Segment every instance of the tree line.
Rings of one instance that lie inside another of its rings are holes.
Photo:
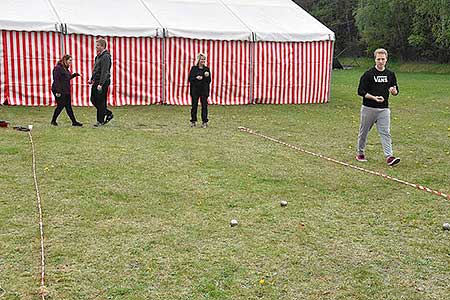
[[[434,61],[442,63],[450,62],[450,0],[292,0],[334,31],[336,36],[335,53],[347,56],[369,56],[377,47],[384,47],[395,57],[403,60],[426,61]]]

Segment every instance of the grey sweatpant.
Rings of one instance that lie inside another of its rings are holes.
[[[360,127],[359,131],[358,140],[357,150],[358,154],[363,154],[366,146],[368,134],[373,125],[376,124],[377,130],[380,136],[381,141],[385,157],[393,156],[392,143],[390,132],[390,108],[375,108],[369,107],[362,105],[360,113]]]

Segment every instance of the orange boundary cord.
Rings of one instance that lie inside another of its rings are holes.
[[[341,165],[367,173],[378,176],[403,184],[416,188],[420,190],[428,192],[438,196],[443,197],[450,201],[450,195],[439,191],[437,191],[421,185],[407,182],[408,181],[403,180],[384,174],[380,172],[373,171],[356,166],[319,154],[306,150],[302,149],[298,147],[279,140],[275,138],[256,132],[248,128],[244,127],[239,127],[238,129],[243,132],[246,132],[250,134],[258,136],[271,141],[288,147],[295,150],[315,156]]]

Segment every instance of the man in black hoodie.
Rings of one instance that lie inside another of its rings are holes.
[[[107,96],[108,90],[110,83],[111,56],[109,52],[106,48],[107,44],[105,39],[101,38],[96,41],[96,49],[97,55],[95,58],[94,69],[89,84],[92,84],[91,93],[91,101],[97,110],[97,123],[93,126],[97,127],[105,124],[110,121],[113,117],[112,113],[107,107]]]
[[[380,136],[386,163],[390,166],[396,165],[400,162],[400,158],[393,156],[392,141],[390,131],[390,112],[388,100],[391,93],[395,97],[399,92],[396,77],[394,73],[385,67],[388,59],[388,52],[381,48],[374,51],[375,66],[364,73],[360,80],[358,89],[358,93],[363,99],[360,115],[360,126],[358,138],[357,153],[356,159],[361,162],[366,162],[365,151],[368,133],[375,123]]]

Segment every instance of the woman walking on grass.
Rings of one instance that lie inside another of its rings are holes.
[[[55,98],[57,104],[51,121],[51,125],[58,126],[57,119],[59,115],[62,111],[65,108],[68,115],[72,122],[72,126],[82,126],[82,123],[78,122],[75,117],[72,109],[71,102],[71,95],[70,80],[81,75],[77,73],[71,73],[69,69],[71,65],[72,61],[72,57],[66,53],[58,62],[53,71],[53,77],[52,92]]]
[[[198,101],[200,98],[202,109],[201,115],[202,121],[202,128],[208,128],[208,99],[210,91],[210,87],[211,79],[210,69],[206,65],[206,55],[202,53],[198,53],[196,65],[192,66],[189,74],[190,90],[190,94],[192,99],[191,118],[191,127],[196,127],[197,117]]]

